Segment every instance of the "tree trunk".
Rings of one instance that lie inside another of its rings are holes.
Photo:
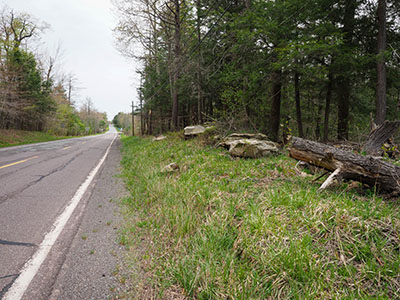
[[[179,100],[178,97],[178,81],[180,77],[180,68],[179,63],[180,65],[181,49],[181,28],[180,5],[180,0],[174,0],[175,11],[174,12],[174,24],[175,28],[174,37],[174,56],[173,65],[174,65],[172,77],[173,78],[172,99],[172,121],[174,130],[179,130],[178,109]]]
[[[396,194],[400,193],[400,187],[397,180],[400,176],[400,167],[372,156],[364,156],[323,144],[295,137],[293,137],[291,146],[288,154],[293,158],[298,159],[322,168],[332,171],[340,169],[337,175],[345,179],[349,179],[356,180],[371,186],[376,186],[379,191],[383,192]]]
[[[338,100],[338,121],[337,136],[338,140],[348,140],[348,134],[349,112],[350,92],[351,88],[349,83],[345,77],[341,76],[341,77],[338,81],[338,86],[342,86],[341,87],[338,92],[339,95]]]
[[[369,137],[363,148],[363,151],[370,155],[377,155],[381,154],[382,150],[382,145],[390,138],[394,135],[400,126],[400,121],[395,121],[391,122],[386,120],[383,124],[371,132]]]
[[[201,74],[202,56],[201,41],[201,0],[197,0],[196,3],[197,19],[196,26],[197,34],[198,50],[197,71],[197,120],[198,124],[203,124],[203,112],[204,108],[203,107],[202,90],[201,85],[202,81]]]
[[[321,120],[323,108],[323,103],[322,105],[321,97],[318,97],[317,102],[318,100],[318,104],[317,107],[318,107],[317,111],[316,122],[316,126],[315,130],[316,140],[320,140],[321,138]],[[321,96],[322,92],[320,95]]]
[[[378,126],[382,124],[386,118],[386,68],[385,61],[386,39],[386,0],[378,0],[378,46],[377,69],[377,76],[376,99],[376,115],[375,122]]]
[[[324,117],[324,130],[323,141],[326,142],[328,141],[329,135],[329,120],[330,110],[330,106],[332,95],[332,82],[333,80],[332,75],[333,74],[329,73],[327,86],[326,91],[327,91],[326,96],[325,112]]]
[[[347,140],[348,138],[349,109],[350,105],[349,106],[351,91],[351,80],[350,75],[348,69],[350,65],[343,63],[341,65],[341,70],[338,71],[343,73],[337,77],[338,97],[338,121],[337,136],[339,140]],[[353,34],[355,22],[355,14],[357,6],[357,0],[345,0],[345,8],[343,22],[343,27],[342,31],[344,35],[344,45],[345,49],[343,49],[344,52],[349,51],[345,48],[352,48],[353,44]]]
[[[297,122],[298,132],[300,137],[304,137],[303,127],[302,120],[301,109],[300,90],[299,77],[300,77],[298,72],[296,71],[294,75],[295,94],[296,112]]]
[[[278,140],[279,133],[280,119],[281,95],[282,83],[282,76],[281,71],[275,71],[273,74],[272,98],[272,102],[270,114],[270,136],[271,140],[276,141]]]
[[[152,135],[153,133],[153,121],[152,110],[149,111],[149,116],[148,121],[149,119],[149,125],[148,127],[149,131],[149,135]]]

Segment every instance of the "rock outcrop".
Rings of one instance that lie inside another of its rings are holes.
[[[223,139],[219,144],[219,146],[226,148],[232,156],[238,157],[253,158],[263,157],[278,152],[278,146],[276,143],[269,141],[267,136],[263,134],[259,133],[254,134],[248,133],[234,133]]]

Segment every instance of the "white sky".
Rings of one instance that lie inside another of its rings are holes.
[[[90,97],[99,111],[106,112],[110,121],[118,112],[130,112],[131,101],[139,102],[136,91],[139,84],[139,78],[135,71],[137,65],[121,56],[115,48],[112,30],[117,21],[112,12],[112,5],[110,0],[0,0],[0,4],[5,4],[17,12],[25,12],[50,25],[50,29],[43,34],[41,40],[48,53],[53,54],[60,44],[62,52],[61,72],[74,74],[78,81],[77,85],[81,88],[75,98],[78,108],[84,98]]]

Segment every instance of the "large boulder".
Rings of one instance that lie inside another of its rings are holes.
[[[185,137],[191,137],[196,136],[200,134],[205,132],[206,128],[200,125],[195,125],[197,126],[188,126],[184,128],[184,133]]]
[[[232,143],[237,142],[235,141],[246,139],[263,140],[268,141],[268,137],[266,135],[259,133],[254,134],[248,133],[232,133],[221,141],[218,145],[227,149],[230,149]]]
[[[265,140],[249,139],[240,139],[230,143],[229,153],[233,156],[237,157],[252,158],[257,158],[266,156],[279,152],[278,148],[276,144],[270,141]]]

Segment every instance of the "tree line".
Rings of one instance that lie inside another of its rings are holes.
[[[392,0],[226,0],[115,0],[114,4],[119,14],[119,22],[115,29],[119,49],[124,55],[142,61],[141,80],[139,91],[147,132],[151,133],[182,128],[187,125],[209,121],[222,121],[233,129],[249,129],[266,133],[274,140],[280,140],[280,133],[289,133],[318,140],[351,139],[369,133],[371,120],[380,125],[384,120],[398,119],[400,103],[400,2]],[[137,51],[139,45],[143,51]]]
[[[41,23],[29,14],[16,12],[5,5],[0,11],[0,129],[13,129],[37,131],[46,131],[61,135],[78,135],[101,132],[107,127],[107,116],[94,108],[92,100],[87,98],[80,109],[76,109],[73,98],[73,91],[76,90],[75,84],[76,80],[72,74],[56,74],[56,67],[59,51],[53,56],[35,53],[36,43],[43,32],[47,29],[48,25]]]

